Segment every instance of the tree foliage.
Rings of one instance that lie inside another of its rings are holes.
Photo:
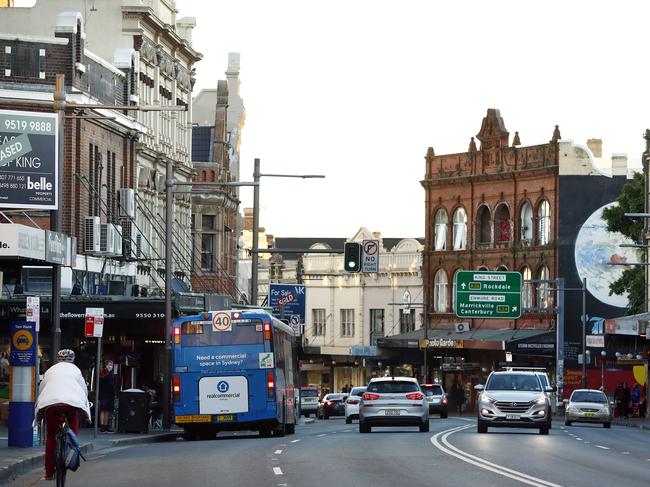
[[[636,172],[632,181],[624,185],[621,193],[617,199],[618,205],[604,209],[602,218],[606,221],[608,231],[619,232],[637,243],[644,243],[644,218],[634,219],[625,216],[625,213],[644,213],[644,175]],[[610,284],[610,294],[621,295],[628,292],[629,302],[628,313],[633,314],[645,312],[645,271],[644,266],[637,265],[626,269],[618,280]],[[641,261],[645,262],[645,251],[640,257]]]

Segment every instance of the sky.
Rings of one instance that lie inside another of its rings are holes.
[[[557,123],[563,138],[584,144],[588,138],[602,138],[604,154],[623,153],[638,160],[644,147],[643,131],[650,127],[647,23],[650,18],[650,2],[582,0],[473,1],[363,0],[176,0],[179,16],[197,17],[192,46],[205,56],[197,65],[196,93],[224,79],[229,51],[241,53],[241,92],[247,112],[242,137],[242,181],[252,181],[253,158],[261,158],[261,173],[324,174],[325,180],[262,178],[260,189],[260,225],[277,237],[352,237],[362,225],[387,237],[424,237],[424,156],[429,145],[439,154],[467,151],[470,137],[476,135],[488,108],[498,108],[512,137],[518,130],[523,146],[548,142]],[[252,207],[252,189],[241,191],[242,207]]]

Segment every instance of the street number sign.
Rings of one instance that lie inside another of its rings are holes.
[[[379,240],[362,240],[362,273],[379,273]]]
[[[458,317],[467,318],[515,319],[521,317],[521,299],[522,275],[518,272],[463,271],[458,271],[455,278],[455,313]]]

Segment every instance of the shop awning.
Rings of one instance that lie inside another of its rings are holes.
[[[606,319],[604,323],[604,332],[607,334],[620,335],[647,336],[648,323],[650,322],[650,313],[643,313],[639,314]]]
[[[509,342],[528,338],[544,334],[549,332],[549,330],[532,329],[509,329],[511,328],[497,329],[478,328],[465,332],[457,332],[453,330],[429,329],[426,338],[437,348],[461,348],[464,341]],[[386,348],[419,348],[421,340],[425,339],[425,329],[419,329],[414,331],[402,334],[381,338],[377,340],[378,346]]]

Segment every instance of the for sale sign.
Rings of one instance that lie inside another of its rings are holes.
[[[58,135],[57,116],[53,113],[0,110],[0,208],[57,209],[58,153]]]

